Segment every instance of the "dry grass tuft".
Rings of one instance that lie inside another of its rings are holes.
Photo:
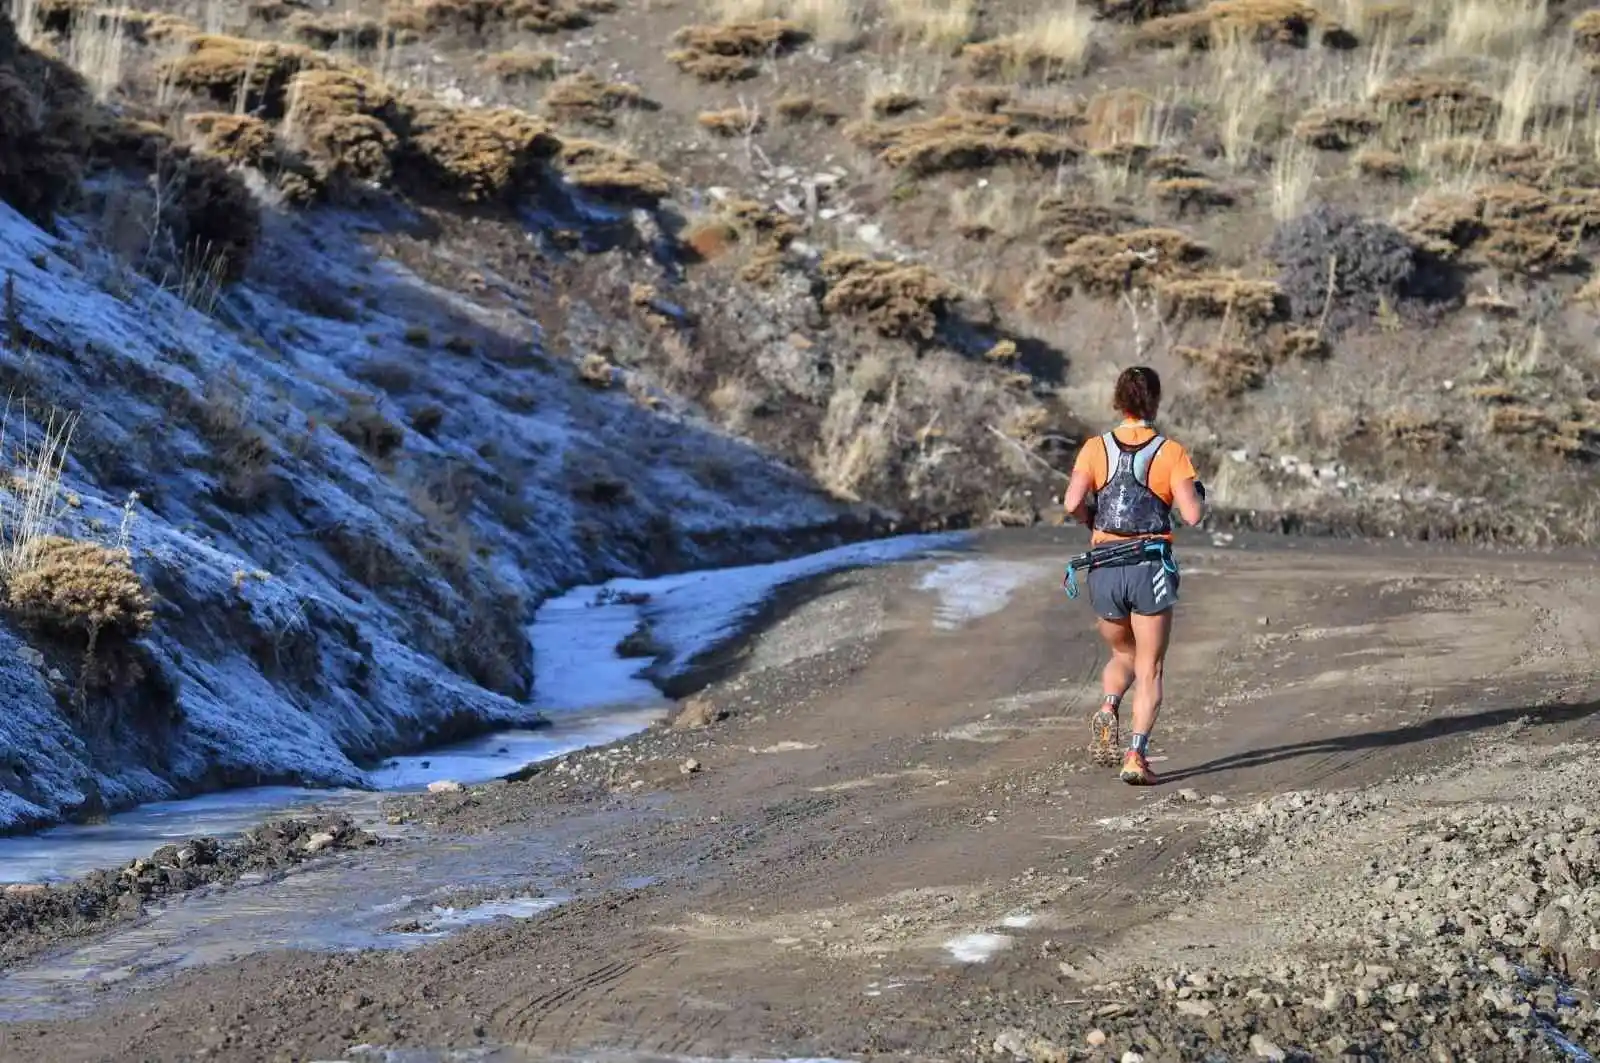
[[[8,609],[25,625],[55,637],[71,639],[92,651],[103,636],[132,639],[148,631],[155,620],[150,597],[125,550],[55,536],[43,536],[31,544],[25,564],[8,575],[5,590]]]
[[[1591,55],[1600,56],[1600,8],[1579,13],[1571,22],[1571,31],[1575,42],[1580,49]]]
[[[553,80],[558,77],[562,66],[562,57],[557,53],[520,49],[495,52],[485,57],[480,66],[483,73],[505,84],[522,84]]]
[[[965,45],[960,54],[970,74],[980,78],[998,78],[1011,83],[1027,79],[1045,80],[1081,75],[1090,63],[1095,39],[1095,21],[1093,15],[1079,6],[1075,0],[1068,0],[1051,8],[1020,28],[1017,33],[993,40]]]
[[[561,78],[551,85],[542,100],[544,110],[553,120],[580,123],[607,129],[615,126],[615,113],[624,110],[655,110],[658,106],[646,97],[640,87],[624,82],[607,82],[589,72],[585,71]]]
[[[814,96],[803,94],[791,94],[779,98],[774,105],[774,111],[788,123],[798,123],[814,121],[827,125],[834,125],[843,120],[845,116],[841,110]]]
[[[1354,158],[1353,163],[1358,173],[1369,178],[1386,181],[1402,181],[1408,176],[1410,169],[1404,157],[1396,152],[1370,146],[1360,150]]]
[[[1108,236],[1147,228],[1144,222],[1131,208],[1092,202],[1079,202],[1058,193],[1043,198],[1036,207],[1037,227],[1041,245],[1048,250],[1060,253],[1079,239],[1088,236]]]
[[[1248,279],[1231,274],[1218,273],[1165,278],[1157,284],[1156,289],[1175,321],[1197,318],[1226,319],[1257,328],[1283,318],[1286,313],[1285,301],[1278,285],[1274,282]]]
[[[1408,139],[1424,137],[1431,139],[1448,130],[1447,135],[1484,135],[1493,127],[1498,116],[1499,103],[1492,95],[1463,78],[1409,76],[1383,85],[1372,96],[1381,109],[1384,125],[1394,132]]]
[[[16,46],[10,56],[0,50],[0,197],[20,212],[42,221],[71,199],[78,189],[91,132],[85,121],[89,100],[85,82],[69,68],[25,47]],[[0,33],[9,34],[12,27],[0,15]]]
[[[1063,249],[1061,256],[1046,262],[1025,293],[1026,301],[1035,305],[1062,300],[1076,292],[1099,297],[1115,297],[1129,289],[1191,275],[1197,267],[1210,257],[1209,250],[1182,232],[1166,229],[1144,229],[1113,235],[1092,235],[1081,237]]]
[[[515,193],[534,171],[537,164],[562,150],[561,142],[538,119],[511,108],[478,109],[456,108],[429,101],[411,104],[407,118],[406,133],[400,144],[395,170],[422,191],[442,190],[463,203],[479,203],[503,200]]]
[[[699,125],[716,136],[728,138],[735,138],[753,135],[765,128],[765,117],[758,111],[742,107],[699,113],[697,120]]]
[[[971,39],[976,23],[977,12],[974,0],[885,0],[884,13],[890,29],[899,40],[933,52],[950,54]]]
[[[198,137],[201,151],[230,165],[264,169],[275,160],[277,146],[273,128],[266,122],[253,116],[214,112],[202,112],[186,116],[185,121]]]
[[[1302,48],[1308,44],[1313,29],[1322,19],[1316,8],[1299,0],[1214,0],[1203,8],[1147,20],[1139,27],[1138,38],[1142,43],[1159,47],[1185,47],[1207,49],[1219,44],[1279,42]]]
[[[672,38],[680,47],[667,57],[684,72],[708,82],[744,80],[759,72],[757,59],[784,55],[809,39],[809,33],[798,23],[780,19],[766,19],[757,21],[717,25],[695,25],[681,28]]]
[[[1265,353],[1255,347],[1239,343],[1220,340],[1203,346],[1175,346],[1174,353],[1184,361],[1204,374],[1207,390],[1212,397],[1227,399],[1235,398],[1264,385],[1272,365]]]
[[[285,27],[288,34],[295,41],[321,51],[332,51],[339,48],[370,49],[378,47],[384,40],[389,31],[380,20],[349,13],[322,15],[297,11],[289,17]]]
[[[201,35],[188,41],[186,52],[163,63],[160,76],[178,89],[195,93],[237,110],[256,112],[267,118],[279,118],[285,113],[287,88],[295,75],[305,70],[325,69],[332,65],[328,58],[302,46],[216,35]]]
[[[672,193],[672,184],[667,174],[655,165],[612,147],[589,141],[569,141],[560,147],[559,158],[564,176],[572,186],[597,198],[625,205],[651,207]]]
[[[1445,259],[1490,266],[1506,272],[1541,276],[1574,268],[1583,262],[1579,246],[1587,234],[1600,232],[1600,189],[1561,189],[1548,193],[1527,185],[1504,183],[1483,186],[1464,193],[1436,193],[1423,197],[1400,222],[1400,228],[1429,251]]]
[[[389,91],[371,79],[351,70],[310,70],[297,75],[288,88],[288,113],[284,128],[291,141],[305,151],[322,180],[335,183],[346,181],[388,183],[400,141],[390,127],[399,123],[398,101]]]
[[[418,0],[390,7],[387,18],[389,28],[429,37],[448,32],[475,37],[483,37],[508,31],[545,34],[585,28],[593,23],[589,13],[584,4],[561,3],[554,0]]]
[[[1235,196],[1212,180],[1202,177],[1175,177],[1152,180],[1148,187],[1151,198],[1173,207],[1181,217],[1192,211],[1202,212],[1208,209],[1233,206],[1236,201]]]
[[[1316,109],[1303,116],[1294,126],[1294,136],[1317,149],[1342,151],[1349,150],[1378,132],[1382,124],[1377,115],[1360,106],[1344,105]]]
[[[877,118],[887,118],[896,117],[919,107],[923,101],[917,94],[901,90],[888,90],[871,96],[867,102],[868,111]]]
[[[826,312],[861,319],[885,337],[927,341],[934,337],[938,325],[960,294],[959,290],[926,267],[871,259],[857,254],[834,252],[824,256],[819,268],[828,288],[821,305]]]
[[[1030,130],[1004,116],[960,113],[943,115],[926,121],[894,126],[871,122],[858,123],[845,130],[848,138],[875,153],[886,166],[918,176],[1012,164],[1054,166],[1078,157],[1081,149],[1073,142],[1054,134]]]

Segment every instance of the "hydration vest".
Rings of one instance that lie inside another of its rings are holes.
[[[1096,509],[1092,526],[1097,530],[1127,536],[1167,534],[1171,531],[1170,505],[1162,500],[1148,485],[1150,465],[1167,439],[1158,434],[1146,442],[1136,445],[1123,444],[1111,431],[1102,436],[1107,458],[1107,481],[1096,493]]]

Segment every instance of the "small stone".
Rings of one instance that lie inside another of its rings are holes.
[[[1249,1043],[1250,1047],[1256,1058],[1281,1063],[1287,1058],[1287,1054],[1275,1043],[1260,1033],[1250,1035]]]
[[[688,775],[696,773],[701,770],[701,764],[696,758],[689,758],[680,764],[679,770],[681,774]]]
[[[436,780],[428,784],[427,789],[431,793],[449,793],[460,792],[464,789],[460,783],[452,780]]]
[[[1120,1063],[1144,1063],[1144,1056],[1140,1053],[1132,1050],[1128,1050],[1121,1055]]]
[[[1215,1009],[1214,1005],[1208,1001],[1191,999],[1181,999],[1176,1002],[1176,1010],[1181,1014],[1193,1017],[1203,1018],[1212,1014]]]
[[[43,883],[15,883],[4,886],[3,895],[8,896],[25,896],[41,894],[45,892],[47,888]]]
[[[1187,803],[1198,803],[1201,799],[1201,795],[1195,790],[1191,788],[1183,788],[1178,791],[1178,797],[1183,801]]]
[[[1092,1047],[1100,1047],[1107,1043],[1108,1039],[1108,1034],[1097,1028],[1089,1031],[1085,1037],[1085,1043]]]
[[[321,851],[335,842],[336,836],[330,832],[319,832],[311,835],[305,843],[304,848],[306,852],[313,853]]]

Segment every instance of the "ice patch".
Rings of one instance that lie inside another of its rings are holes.
[[[1002,921],[1003,926],[1010,928],[1025,928],[1033,924],[1036,918],[1032,913],[1019,913],[1006,916]]]
[[[1042,567],[1037,564],[982,560],[961,560],[944,564],[925,575],[918,589],[937,592],[941,601],[935,610],[934,627],[950,630],[1003,609],[1018,588],[1041,577]]]
[[[1010,946],[1012,939],[1006,935],[985,932],[964,935],[947,941],[944,947],[959,963],[983,963]]]
[[[501,918],[523,919],[532,917],[557,907],[568,899],[563,897],[514,897],[490,901],[464,908],[433,906],[432,918],[421,922],[418,930],[407,935],[441,937],[464,928],[489,922]]]

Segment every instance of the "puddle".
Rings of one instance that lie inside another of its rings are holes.
[[[964,935],[947,941],[944,947],[959,963],[983,963],[1010,946],[1012,939],[1005,935],[987,932],[981,932]]]
[[[569,899],[559,892],[540,893],[542,886],[577,867],[548,836],[494,836],[433,839],[427,846],[401,844],[356,852],[276,878],[195,892],[151,908],[150,919],[74,945],[30,964],[0,974],[0,1022],[71,1014],[103,999],[105,990],[166,974],[275,949],[343,950],[416,948],[501,917],[531,918]],[[511,895],[455,908],[444,902],[465,889]],[[394,929],[414,920],[418,933]]]
[[[956,629],[969,622],[1003,610],[1017,588],[1044,578],[1046,570],[1038,564],[976,560],[960,560],[941,565],[925,576],[918,585],[919,589],[937,592],[940,600],[934,612],[934,627],[947,630]]]

